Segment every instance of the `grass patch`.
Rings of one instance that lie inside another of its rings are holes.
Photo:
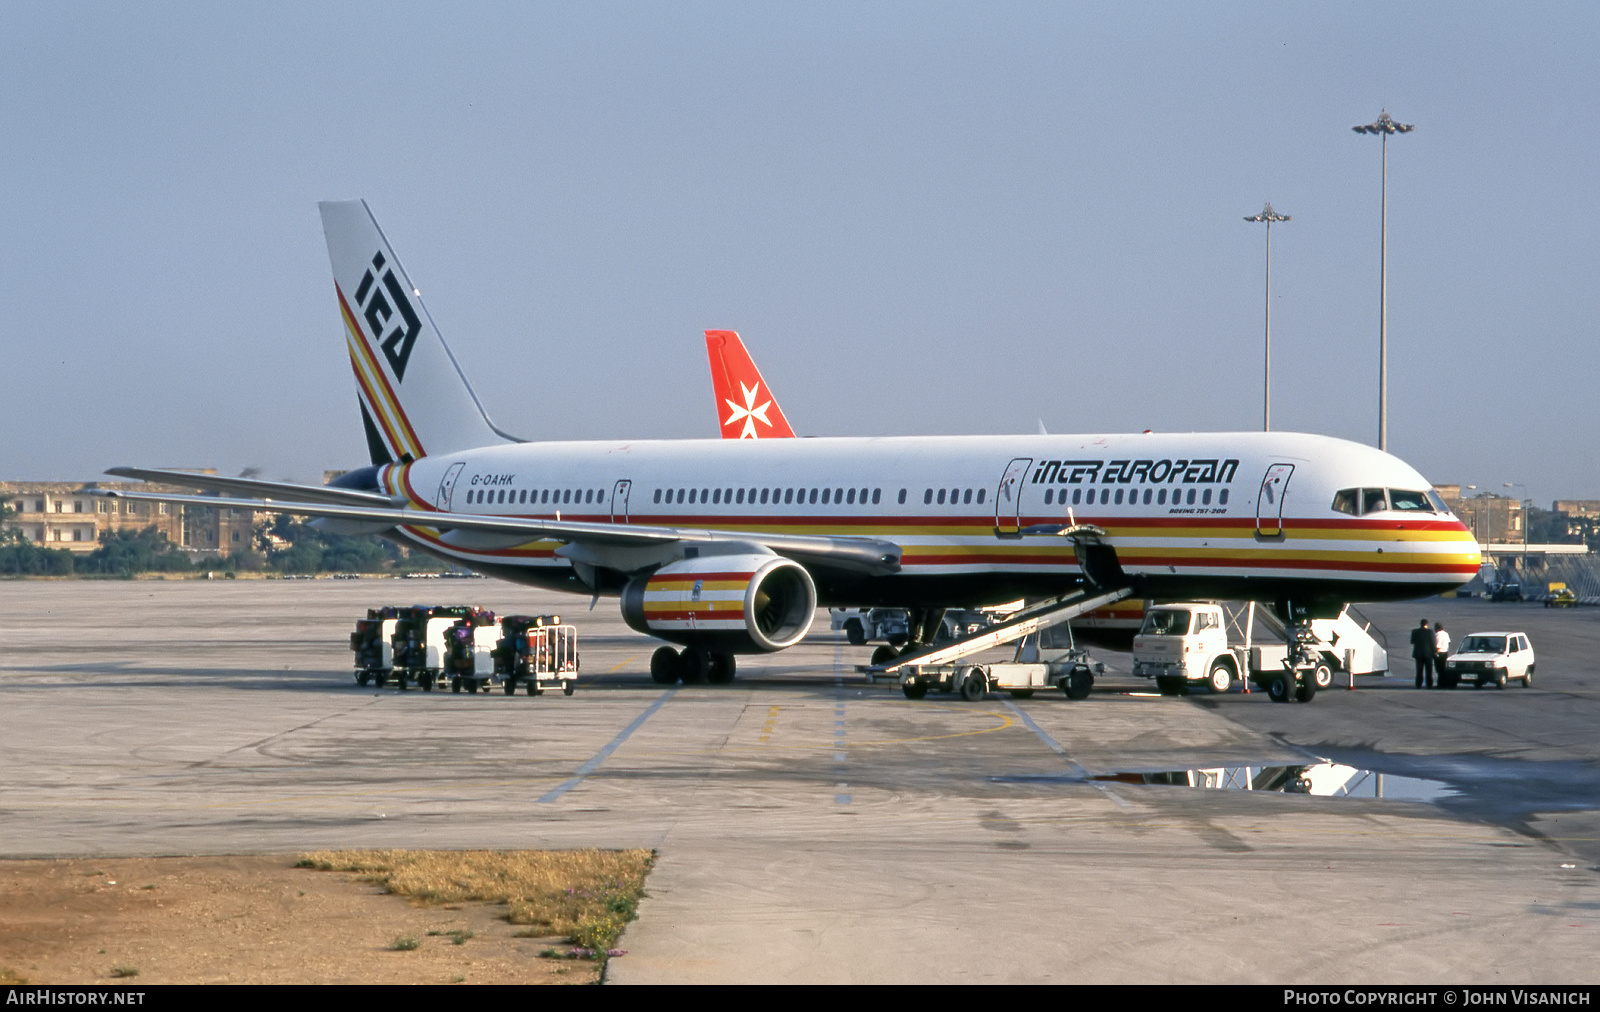
[[[138,968],[130,966],[118,966],[112,968],[110,975],[114,978],[129,978],[136,977],[140,974]]]
[[[30,982],[14,970],[8,967],[0,967],[0,985],[26,985]]]
[[[428,932],[428,936],[449,937],[454,945],[464,945],[467,940],[475,937],[474,931],[463,929],[457,929],[446,931],[435,930]]]
[[[653,856],[651,851],[460,851],[357,850],[312,852],[303,856],[296,867],[356,873],[389,892],[428,906],[469,901],[506,904],[508,922],[529,927],[532,936],[558,935],[600,955],[610,949],[628,922],[634,919]]]
[[[393,951],[412,951],[416,949],[421,945],[417,938],[410,936],[398,936],[391,942],[390,949]]]

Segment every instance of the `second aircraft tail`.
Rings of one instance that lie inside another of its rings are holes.
[[[728,439],[794,437],[794,432],[736,332],[709,330],[705,334],[718,417],[723,438]]]

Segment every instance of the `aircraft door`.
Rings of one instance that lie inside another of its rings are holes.
[[[628,503],[631,486],[631,480],[620,480],[615,483],[611,504],[611,522],[616,523],[629,523]]]
[[[1279,463],[1270,466],[1266,472],[1258,495],[1256,507],[1257,519],[1256,536],[1274,537],[1283,535],[1282,515],[1284,495],[1294,468],[1292,464]]]
[[[452,511],[451,502],[453,495],[453,491],[460,474],[465,466],[464,462],[457,462],[450,467],[442,479],[436,497],[436,507],[443,511]]]
[[[1033,458],[1018,458],[1011,461],[1004,473],[995,494],[996,521],[996,535],[1002,537],[1020,537],[1021,499],[1026,477]]]

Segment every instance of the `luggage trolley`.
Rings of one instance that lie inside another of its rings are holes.
[[[527,695],[534,696],[556,688],[569,697],[573,692],[580,666],[575,626],[562,623],[559,615],[527,616],[507,616],[501,620],[502,636],[495,651],[495,673],[502,679],[505,694],[513,695],[521,683]]]

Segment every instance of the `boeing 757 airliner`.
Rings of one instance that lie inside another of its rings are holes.
[[[683,646],[659,650],[651,670],[662,681],[732,678],[735,654],[782,650],[803,639],[818,604],[926,608],[1060,598],[1091,589],[1153,599],[1215,598],[1269,602],[1291,623],[1336,612],[1347,602],[1420,597],[1455,588],[1475,576],[1480,560],[1475,540],[1410,465],[1374,448],[1324,436],[1275,432],[934,437],[520,442],[492,424],[363,200],[319,205],[371,463],[323,487],[135,468],[109,472],[224,493],[222,497],[119,492],[115,495],[314,516],[336,531],[378,533],[478,571],[513,581],[597,596],[617,596],[632,628]],[[730,402],[730,424],[781,420],[742,392]]]

